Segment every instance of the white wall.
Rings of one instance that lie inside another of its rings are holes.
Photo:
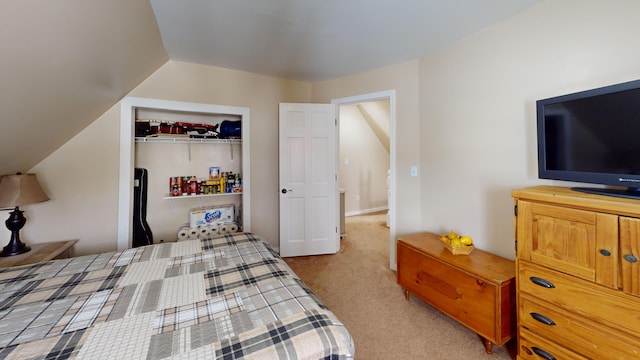
[[[357,104],[340,105],[340,153],[339,157],[340,165],[340,188],[345,189],[345,211],[347,215],[363,213],[387,208],[387,174],[390,164],[390,157],[388,149],[389,115],[389,101],[383,100],[362,104],[372,112],[374,117],[383,123],[381,127],[386,126],[386,137],[378,138]],[[374,126],[378,126],[376,122]]]
[[[37,243],[65,239],[81,239],[76,246],[76,253],[81,254],[115,250],[117,237],[118,181],[120,103],[117,103],[89,126],[30,171],[36,173],[45,190],[51,197],[50,201],[24,207],[28,222],[22,232],[22,237],[25,242]],[[138,97],[245,107],[251,108],[251,198],[252,230],[262,235],[273,245],[278,246],[278,102],[309,102],[311,87],[308,83],[285,80],[238,71],[179,62],[169,61],[128,95]]]
[[[533,184],[551,184],[537,179],[535,100],[640,78],[640,48],[636,45],[640,27],[640,1],[561,0],[549,0],[503,22],[488,28],[420,61],[420,95],[422,187],[422,225],[425,230],[440,232],[452,229],[473,236],[478,247],[512,258],[514,250],[513,202],[510,193],[512,189]]]
[[[77,254],[115,250],[116,245],[119,141],[119,113],[114,110],[118,104],[29,171],[37,174],[38,179],[50,200],[42,203],[21,207],[25,212],[27,222],[21,233],[22,240],[28,243],[37,243],[71,239],[80,239],[75,248]]]

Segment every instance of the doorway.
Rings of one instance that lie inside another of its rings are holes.
[[[357,202],[365,200],[370,200],[368,191],[380,192],[380,182],[384,183],[383,194],[376,194],[374,201],[363,205],[360,214],[384,210],[380,207],[380,195],[386,198],[386,207],[389,211],[384,224],[389,228],[389,267],[395,271],[395,260],[396,256],[395,243],[395,182],[395,128],[396,124],[395,113],[396,107],[395,90],[379,92],[332,100],[332,104],[336,104],[339,129],[342,121],[346,111],[358,111],[364,121],[368,123],[376,137],[382,138],[381,143],[384,143],[384,129],[380,129],[372,118],[371,109],[376,109],[367,106],[374,103],[378,106],[384,103],[388,111],[388,128],[387,132],[388,156],[388,163],[381,165],[388,170],[383,173],[383,178],[379,180],[380,170],[372,170],[376,175],[368,173],[356,175],[359,179],[349,179],[358,193],[349,193],[349,188],[345,188],[345,197]],[[352,166],[352,159],[339,155],[340,170]],[[341,142],[342,133],[338,130],[337,147]],[[340,184],[347,183],[342,181],[343,171],[340,171]],[[357,215],[359,213],[346,210],[347,214]],[[342,153],[339,147],[337,153]],[[375,188],[371,187],[375,183]],[[362,198],[367,195],[367,199]]]

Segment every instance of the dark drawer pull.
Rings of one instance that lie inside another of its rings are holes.
[[[546,316],[538,313],[532,312],[529,314],[536,320],[546,325],[556,325],[556,323],[552,320]]]
[[[546,360],[556,360],[556,358],[552,355],[546,351],[541,349],[537,347],[532,347],[533,352],[539,356]]]
[[[534,284],[547,288],[555,288],[554,284],[549,281],[539,277],[530,277],[530,279]]]
[[[624,255],[624,259],[629,262],[634,263],[638,261],[637,257],[634,256],[630,254],[626,254],[628,255]]]
[[[610,251],[609,251],[605,249],[600,249],[599,252],[604,256],[609,256],[611,255]]]

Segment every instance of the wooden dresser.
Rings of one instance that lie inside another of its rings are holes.
[[[399,239],[397,246],[397,283],[404,288],[406,300],[412,292],[421,299],[427,302],[467,327],[482,337],[487,353],[491,353],[493,344],[502,345],[515,335],[515,262],[475,248],[470,255],[454,255],[449,252],[436,234],[430,233],[423,233]]]
[[[640,219],[640,200],[635,200],[580,193],[563,187],[539,186],[512,191],[516,207],[518,335],[518,359],[640,359]]]

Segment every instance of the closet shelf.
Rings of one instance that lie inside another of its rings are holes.
[[[168,195],[168,194],[163,197],[164,200],[187,199],[191,199],[207,197],[229,196],[238,195],[242,195],[242,192],[234,192],[232,193],[223,193],[209,194],[205,194],[177,196],[172,196]]]
[[[173,213],[174,207],[174,201],[178,199],[198,199],[198,206],[201,207],[203,206],[203,198],[210,197],[231,196],[238,195],[242,195],[242,192],[235,192],[231,193],[223,193],[209,194],[205,194],[178,196],[171,196],[167,194],[162,198],[165,200],[170,200],[169,202],[170,212]]]
[[[196,138],[168,136],[160,136],[158,137],[135,137],[135,142],[138,143],[187,143],[192,144],[205,143],[212,144],[210,143],[227,144],[242,144],[242,139],[210,139]]]

